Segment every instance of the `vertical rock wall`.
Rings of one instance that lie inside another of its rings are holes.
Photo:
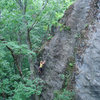
[[[80,60],[78,57],[77,62],[77,63],[79,70],[79,75],[76,76],[76,93],[77,95],[76,100],[100,100],[100,1],[98,0],[96,3],[97,10],[97,14],[95,16],[92,24],[89,24],[88,31],[86,30],[84,31],[87,31],[88,39],[87,43],[87,47],[85,51],[85,53],[84,51],[80,57]]]
[[[63,17],[60,21],[60,23],[61,23],[67,27],[67,26],[71,28],[71,31],[65,30],[60,31],[60,27],[56,28],[55,35],[51,40],[49,44],[46,46],[45,46],[42,58],[47,61],[44,67],[44,74],[40,76],[46,83],[46,84],[43,90],[42,95],[40,98],[42,100],[53,100],[54,94],[54,90],[60,90],[62,88],[63,82],[63,81],[60,76],[64,73],[67,66],[68,58],[72,56],[73,56],[74,49],[76,40],[75,39],[75,35],[81,33],[81,31],[85,29],[86,25],[86,24],[90,24],[95,18],[94,17],[96,13],[96,2],[99,0],[78,0],[67,10],[66,11]],[[78,90],[83,89],[82,87],[81,80],[82,82],[81,77],[83,77],[80,73],[77,77],[76,82],[76,94],[78,99],[75,100],[80,100],[82,93],[77,91]],[[85,71],[84,68],[85,68],[86,70],[86,66],[81,69]],[[90,99],[81,99],[84,100],[92,100]],[[85,82],[83,79],[83,83]],[[92,61],[88,62],[91,63],[91,62]],[[94,98],[93,100],[95,100]],[[81,88],[80,86],[81,85]]]

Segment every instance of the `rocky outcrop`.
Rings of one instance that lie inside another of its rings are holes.
[[[81,55],[80,58],[77,59],[77,65],[79,69],[79,75],[76,76],[76,87],[75,85],[76,93],[76,100],[100,100],[100,1],[98,0],[99,1],[94,3],[97,5],[97,12],[96,16],[95,16],[92,24],[89,24],[88,29],[89,30],[85,30],[88,36],[86,37],[88,37],[87,44],[86,43],[87,48],[85,50]],[[82,46],[81,48],[83,48]]]
[[[81,34],[81,31],[85,29],[87,24],[90,24],[94,22],[95,16],[97,12],[97,1],[100,1],[98,0],[77,0],[65,13],[63,17],[59,22],[63,24],[64,26],[69,27],[70,27],[70,30],[64,30],[64,28],[61,32],[60,27],[57,27],[55,30],[55,35],[51,40],[47,46],[45,46],[45,50],[44,50],[42,58],[47,61],[46,62],[44,69],[44,74],[40,76],[46,83],[45,87],[43,90],[42,95],[40,98],[40,100],[53,100],[54,94],[52,93],[56,90],[60,90],[62,88],[63,82],[63,81],[60,76],[64,73],[67,66],[68,58],[72,56],[73,56],[73,54],[76,42],[75,36],[78,34]],[[93,41],[97,38],[93,38],[95,39],[91,41],[94,42],[93,46],[91,46],[89,50],[88,48],[87,50],[89,53],[85,53],[84,60],[84,64],[79,66],[79,72],[80,70],[84,71],[80,73],[76,78],[76,83],[75,87],[76,93],[76,100],[100,100],[98,99],[87,99],[87,97],[91,96],[90,92],[90,90],[92,94],[93,92],[95,96],[96,92],[99,96],[99,92],[95,90],[100,87],[99,86],[100,82],[94,83],[98,80],[92,82],[91,78],[93,79],[97,74],[97,78],[100,73],[98,73],[96,74],[96,71],[99,71],[99,60],[98,55],[99,51],[95,48],[99,48],[97,49],[99,50],[100,48],[98,47],[99,43],[99,42]],[[95,53],[95,52],[98,53],[93,55],[97,58],[97,62],[96,63],[94,58],[93,60],[93,56],[91,54],[92,52],[92,54]],[[94,63],[90,60],[88,59],[92,59],[95,63],[91,65],[91,62]],[[95,47],[90,53],[90,51],[93,47],[95,44]],[[90,81],[93,83],[94,84],[89,84]],[[77,59],[77,61],[77,66],[79,63]],[[88,80],[87,82],[87,78],[90,80],[89,82]],[[96,49],[96,50],[94,52],[94,49]],[[98,37],[96,35],[94,36]],[[91,70],[88,69],[92,68],[91,69]],[[98,32],[99,34],[99,29]],[[88,75],[85,74],[87,73]],[[94,33],[96,34],[98,33]],[[91,57],[89,56],[91,55]],[[87,93],[88,91],[89,93]],[[95,65],[97,66],[94,66]],[[94,73],[95,71],[95,74]]]

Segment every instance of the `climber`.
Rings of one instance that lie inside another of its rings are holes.
[[[43,69],[43,65],[45,64],[45,61],[40,61],[40,64],[38,72],[41,73],[42,73]]]

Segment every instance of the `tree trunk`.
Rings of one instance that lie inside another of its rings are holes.
[[[1,18],[1,10],[0,12],[0,20]]]
[[[22,65],[23,55],[19,54],[17,58],[18,65],[19,65],[22,70]],[[17,40],[19,45],[23,44],[22,43],[21,34],[22,34],[19,30],[19,33],[17,35]]]
[[[21,77],[22,77],[22,72],[18,62],[18,59],[17,55],[15,55],[13,51],[10,47],[6,46],[11,53],[12,56],[14,60],[14,64],[15,64],[18,70]]]
[[[30,54],[28,59],[29,61],[31,74],[31,79],[33,80],[35,77],[35,72],[34,67],[33,58],[32,54]],[[30,32],[28,28],[26,35],[27,33],[27,42],[28,48],[31,52],[32,51],[32,47],[30,37]]]

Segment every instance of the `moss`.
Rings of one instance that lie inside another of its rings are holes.
[[[53,36],[51,35],[49,36],[48,36],[47,40],[51,40]]]
[[[69,26],[65,26],[67,25],[61,24],[59,22],[60,32],[63,30],[66,31],[71,31],[71,27]]]
[[[65,32],[66,30],[71,31],[71,27],[69,26],[64,26],[64,28]]]
[[[81,37],[81,35],[82,34],[78,33],[74,35],[76,36],[75,37],[76,39]]]
[[[63,27],[60,27],[60,33],[63,29]]]
[[[89,25],[87,24],[85,24],[85,28],[88,28]]]

